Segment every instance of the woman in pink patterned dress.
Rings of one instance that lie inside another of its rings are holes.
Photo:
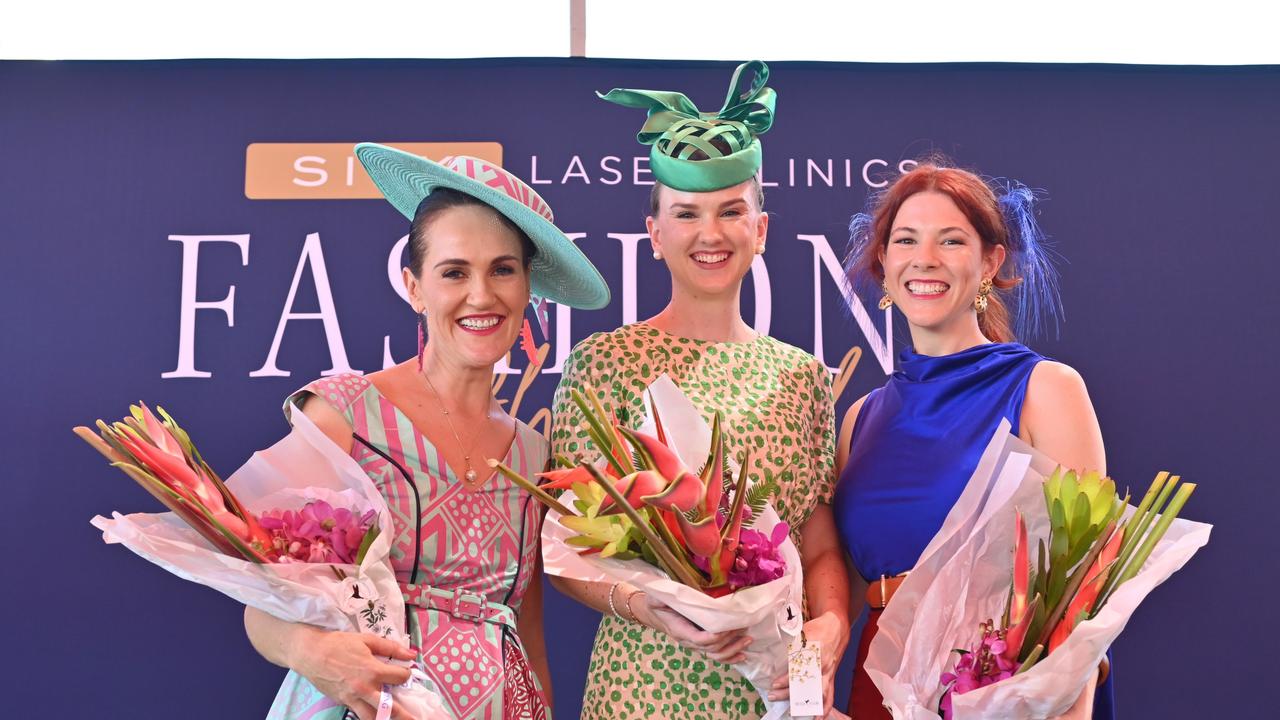
[[[549,454],[545,439],[502,409],[491,393],[493,364],[513,347],[531,294],[577,307],[596,308],[608,303],[608,289],[593,266],[554,225],[550,209],[528,185],[493,164],[473,158],[448,158],[440,165],[381,145],[361,144],[356,153],[388,200],[412,221],[404,283],[424,337],[418,358],[365,377],[348,374],[314,381],[285,401],[286,417],[298,407],[363,467],[385,496],[395,519],[392,561],[405,598],[411,650],[382,639],[288,623],[248,608],[244,620],[251,642],[266,659],[291,670],[271,717],[374,720],[381,686],[407,681],[409,671],[384,659],[419,659],[452,714],[463,720],[541,719],[549,717],[550,687],[541,623],[540,510],[527,494],[488,467],[486,458],[500,458],[523,475],[541,471]]]

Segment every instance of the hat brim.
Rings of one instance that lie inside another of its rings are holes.
[[[513,222],[526,233],[537,249],[530,267],[532,293],[560,304],[583,309],[599,309],[608,305],[610,298],[609,288],[596,268],[575,244],[551,222],[533,210],[502,192],[430,160],[390,147],[374,143],[361,143],[356,146],[355,152],[368,174],[385,197],[401,214],[412,220],[422,199],[438,187],[450,188],[479,199]]]

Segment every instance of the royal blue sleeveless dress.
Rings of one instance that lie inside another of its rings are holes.
[[[859,573],[868,580],[909,572],[957,500],[1001,420],[1008,419],[1017,435],[1028,381],[1036,364],[1046,358],[1018,343],[992,343],[940,357],[924,356],[907,347],[899,356],[899,368],[884,386],[869,393],[856,419],[847,461],[832,501],[840,536]],[[862,666],[878,612],[873,612],[859,649],[850,714],[857,720],[889,717]],[[1112,676],[1096,692],[1094,720],[1114,720]]]

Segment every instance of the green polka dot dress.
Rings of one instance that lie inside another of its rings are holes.
[[[553,452],[594,459],[597,455],[581,425],[581,418],[570,398],[570,389],[594,388],[627,426],[638,427],[644,416],[644,389],[665,372],[711,422],[714,411],[721,410],[726,430],[726,451],[734,456],[751,446],[753,474],[777,476],[783,489],[773,502],[781,518],[791,524],[793,540],[800,546],[798,531],[818,503],[830,503],[834,478],[834,423],[830,373],[810,354],[765,335],[745,343],[717,343],[676,337],[645,323],[635,323],[609,333],[597,333],[576,346],[565,365],[554,403]],[[735,670],[679,645],[645,626],[606,615],[600,624],[594,644],[581,717],[585,720],[695,720],[759,718],[766,708],[751,685]]]

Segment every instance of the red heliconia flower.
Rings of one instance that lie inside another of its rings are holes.
[[[721,547],[720,531],[714,516],[706,516],[697,521],[689,521],[682,512],[671,513],[676,517],[688,548],[694,555],[709,558],[713,556]]]
[[[1005,656],[1016,662],[1041,599],[1038,595],[1028,603],[1031,569],[1029,556],[1027,531],[1025,521],[1020,511],[1015,511],[1016,534],[1015,543],[1015,555],[1013,571],[1013,593],[1010,601],[1009,624],[1006,633],[1006,643]]]
[[[639,450],[653,458],[654,467],[661,476],[669,481],[679,478],[681,475],[689,472],[675,452],[655,438],[646,434],[624,428],[618,427],[619,431]]]
[[[646,504],[663,510],[684,513],[689,512],[699,507],[704,498],[705,490],[701,479],[689,472],[683,472],[658,493],[647,495],[641,498]],[[714,513],[710,513],[707,517],[714,517]]]
[[[594,482],[594,478],[588,470],[580,464],[570,468],[559,468],[540,473],[535,476],[546,481],[539,484],[542,489],[565,490],[570,489],[574,483],[588,484]],[[606,472],[611,472],[611,468],[606,468]]]
[[[1010,606],[1010,623],[1016,623],[1021,620],[1028,604],[1028,596],[1030,580],[1030,561],[1029,557],[1027,531],[1025,521],[1020,511],[1015,511],[1016,534],[1015,547],[1015,555],[1013,573],[1013,593]]]
[[[188,465],[183,454],[173,455],[146,441],[126,427],[118,436],[127,449],[145,465],[146,469],[171,488],[189,500],[197,502],[212,513],[226,510],[221,493],[207,479]]]
[[[705,488],[703,502],[703,509],[705,513],[715,515],[719,509],[723,494],[724,442],[720,427],[720,417],[718,412],[714,417],[712,430],[711,451],[707,466],[704,470],[703,477]]]
[[[1066,612],[1050,636],[1048,649],[1050,653],[1063,643],[1081,619],[1091,611],[1106,581],[1110,567],[1118,554],[1123,540],[1123,528],[1113,533],[1086,574],[1084,580],[1069,604]]]
[[[662,476],[653,471],[643,470],[621,478],[615,482],[615,486],[623,497],[633,508],[640,509],[646,506],[643,497],[656,494],[665,489],[667,483]],[[599,514],[608,514],[622,511],[615,507],[611,497],[606,495],[601,502]]]

